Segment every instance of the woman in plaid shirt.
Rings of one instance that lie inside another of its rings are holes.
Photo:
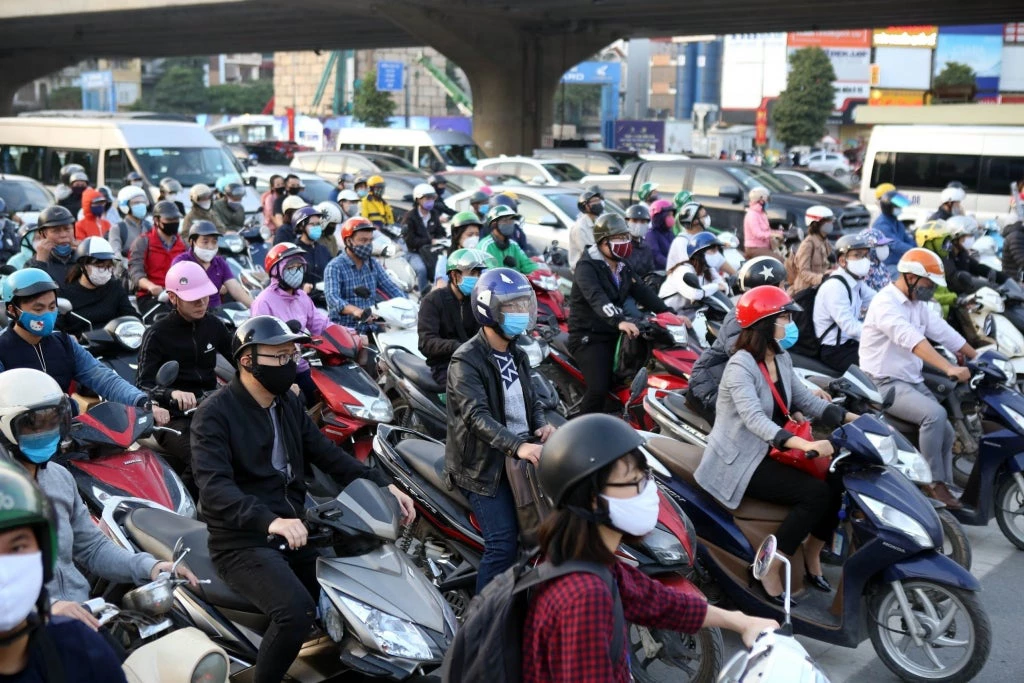
[[[748,648],[764,630],[779,628],[777,622],[711,606],[697,590],[686,592],[669,588],[616,558],[615,552],[624,537],[627,543],[652,531],[657,523],[659,500],[656,486],[639,448],[644,442],[638,433],[622,420],[603,414],[592,414],[573,419],[547,439],[540,458],[538,472],[540,484],[558,508],[540,527],[540,543],[549,561],[556,565],[575,559],[609,566],[616,581],[626,622],[692,634],[704,627],[719,627],[739,632]],[[613,598],[604,579],[593,573],[578,572],[561,576],[539,586],[532,595],[523,633],[523,683],[626,683],[631,680],[628,652],[628,631],[622,640],[624,651],[618,656],[609,652],[613,629]]]

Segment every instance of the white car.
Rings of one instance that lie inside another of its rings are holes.
[[[57,202],[54,195],[48,188],[34,179],[26,176],[7,174],[2,174],[0,178],[0,196],[5,202],[8,215],[18,214],[24,226],[34,225],[41,210]]]
[[[852,169],[849,160],[843,155],[839,153],[818,151],[804,156],[804,162],[808,169],[836,176],[848,175]]]
[[[579,184],[586,175],[580,168],[566,161],[558,159],[540,159],[521,156],[503,156],[478,161],[475,168],[520,178],[531,185],[544,186],[558,186],[564,184]]]

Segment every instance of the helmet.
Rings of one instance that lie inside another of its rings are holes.
[[[858,235],[865,237],[871,244],[872,248],[889,244],[894,241],[892,239],[886,236],[879,230],[875,228],[868,228],[861,231]]]
[[[425,183],[421,183],[414,186],[413,195],[414,200],[429,196],[436,196],[437,193],[434,187],[430,184]]]
[[[339,193],[337,198],[339,202],[342,201],[358,202],[360,199],[358,195],[354,190],[347,189],[340,192]],[[320,204],[326,203],[325,201]],[[323,209],[321,206],[321,212]]]
[[[282,202],[282,212],[293,211],[309,205],[301,196],[295,195],[287,195]]]
[[[24,468],[12,462],[0,462],[0,499],[6,503],[0,511],[0,531],[8,531],[23,527],[30,527],[34,532],[42,554],[44,584],[52,580],[57,554],[57,523],[54,510],[50,500]],[[48,377],[42,372],[31,370],[32,372]]]
[[[594,224],[593,231],[595,243],[599,244],[606,239],[622,234],[629,235],[629,230],[626,221],[622,216],[612,213],[602,213],[596,220]]]
[[[504,190],[503,192],[495,194],[489,198],[489,202],[490,206],[505,206],[512,209],[513,211],[517,211],[519,203],[518,198],[515,194]]]
[[[673,206],[676,211],[679,211],[684,205],[693,201],[691,192],[682,189],[673,196]]]
[[[570,490],[589,476],[643,445],[645,439],[625,421],[609,415],[599,413],[580,416],[569,421],[550,436],[543,447],[537,473],[542,490],[551,498],[557,508],[562,506]]]
[[[183,188],[179,181],[171,177],[163,177],[159,183],[159,189],[166,195],[172,195],[181,192]]]
[[[218,178],[215,183],[215,187],[218,192],[224,193],[228,185],[233,182],[240,182],[240,178],[235,174],[228,174]]]
[[[470,271],[478,268],[483,269],[494,268],[496,265],[495,259],[487,252],[477,249],[457,249],[448,256],[446,267],[447,273],[453,270],[466,271]]]
[[[951,232],[944,220],[933,220],[925,223],[916,229],[914,235],[918,247],[928,248],[944,257],[946,256],[945,250],[948,250],[948,242],[951,236]]]
[[[895,192],[897,188],[891,183],[881,183],[876,187],[875,192],[875,196],[876,200],[880,200],[882,196],[889,192]]]
[[[489,195],[481,190],[478,190],[472,194],[469,198],[469,204],[480,204],[485,203],[489,201]]]
[[[787,280],[787,274],[784,264],[773,256],[758,256],[743,263],[737,275],[739,289],[744,292],[748,291],[758,286],[767,285],[778,287],[782,286]]]
[[[109,187],[105,186],[100,186],[97,190],[102,197],[105,202],[112,204],[114,200],[113,195]]]
[[[801,306],[795,303],[787,292],[776,286],[757,286],[742,295],[736,305],[736,319],[740,326],[745,329],[764,319],[786,312],[799,312],[803,310]]]
[[[59,205],[52,205],[43,209],[38,216],[35,229],[41,229],[75,224],[75,218],[69,210],[63,206]]]
[[[309,341],[309,336],[293,332],[285,322],[276,317],[268,315],[258,315],[250,318],[237,328],[232,339],[232,357],[237,361],[244,350],[255,345],[276,345],[291,342],[297,343]]]
[[[343,218],[343,214],[341,208],[337,203],[329,201],[323,201],[313,207],[320,212],[322,217],[322,222],[326,224],[338,224],[342,222]]]
[[[130,184],[135,182],[144,180],[142,175],[135,171],[131,171],[125,176],[124,181],[126,185]]]
[[[940,192],[940,204],[945,204],[951,202],[962,202],[966,197],[966,193],[962,187],[948,186]]]
[[[496,222],[498,219],[506,217],[513,217],[518,220],[522,217],[513,209],[502,204],[499,204],[492,207],[488,212],[485,221],[489,230],[492,226],[492,223]]]
[[[834,214],[832,210],[827,207],[820,205],[815,205],[808,208],[805,212],[805,223],[809,226],[814,223],[823,221],[834,220]]]
[[[893,207],[904,208],[910,205],[910,200],[905,196],[895,190],[890,190],[882,195],[879,202],[883,212],[889,211],[891,213]]]
[[[189,193],[190,199],[193,203],[195,203],[205,198],[208,198],[212,196],[212,189],[207,185],[199,183],[192,186]]]
[[[357,187],[360,185],[367,185],[367,180],[366,176],[357,176],[354,181],[353,187]]]
[[[456,214],[452,217],[450,225],[452,230],[461,229],[467,226],[472,225],[482,226],[482,222],[477,214],[472,211],[463,211]]]
[[[677,221],[684,226],[689,226],[697,217],[702,206],[702,205],[696,202],[690,201],[678,209],[677,216]]]
[[[667,200],[659,199],[650,204],[650,213],[652,218],[664,212],[670,212],[673,208],[673,203]]]
[[[174,220],[180,220],[182,216],[178,207],[174,201],[167,200],[163,200],[156,203],[153,210],[153,216],[163,219]]]
[[[642,184],[637,193],[640,201],[647,202],[650,195],[658,189],[658,184],[650,182],[647,182]]]
[[[911,248],[901,257],[897,265],[897,272],[906,273],[928,278],[938,286],[947,286],[946,280],[944,276],[944,269],[942,261],[937,254],[929,250],[921,248]]]
[[[88,183],[89,181],[88,175],[84,171],[76,171],[71,173],[69,179],[71,184],[78,182],[83,182]]]
[[[165,277],[165,284],[168,292],[172,292],[185,301],[192,302],[217,293],[218,289],[210,280],[202,266],[192,261],[181,261],[172,265],[168,270]]]
[[[0,293],[5,304],[11,303],[14,298],[32,297],[45,292],[59,290],[58,286],[46,271],[35,268],[24,268],[13,273],[5,278]]]
[[[703,231],[689,238],[686,249],[688,259],[692,259],[696,255],[705,250],[712,247],[719,247],[721,245],[716,236],[712,232]]]
[[[751,204],[757,203],[762,200],[766,201],[770,200],[770,194],[769,190],[763,187],[755,187],[749,191],[748,197]]]
[[[347,240],[354,235],[355,232],[365,230],[375,230],[374,225],[368,220],[360,216],[356,216],[348,219],[342,224],[341,231],[341,236],[343,240]]]
[[[145,190],[139,187],[132,185],[126,185],[117,193],[117,203],[120,214],[127,215],[129,212],[129,205],[132,200],[140,197],[149,200]]]
[[[945,221],[946,225],[950,232],[950,237],[955,241],[964,236],[972,236],[976,234],[978,230],[978,222],[974,217],[965,215],[955,215]]]
[[[437,173],[439,174],[434,174],[428,177],[427,183],[436,188],[436,186],[442,184],[447,185],[447,181],[444,175]]]
[[[871,249],[874,245],[870,239],[859,233],[851,235],[844,235],[837,240],[835,246],[835,251],[838,256],[845,255],[849,250],[866,249]]]
[[[89,237],[82,241],[78,246],[76,252],[76,262],[81,263],[86,260],[101,261],[109,261],[115,258],[114,250],[110,243],[105,239],[101,237]]]
[[[385,183],[384,178],[380,175],[371,175],[367,181],[367,185],[370,187],[374,187],[380,185],[384,185]]]
[[[651,221],[651,216],[648,207],[642,204],[635,204],[629,207],[628,207],[625,213],[625,218],[628,220]]]
[[[535,325],[537,305],[533,287],[525,276],[517,271],[503,267],[488,270],[481,275],[471,294],[471,298],[474,316],[481,326],[500,328],[505,320],[503,307],[514,302],[521,303],[530,316],[528,329]]]
[[[336,184],[340,184],[343,183],[347,184],[352,182],[354,177],[348,173],[340,173],[336,181]]]
[[[220,234],[214,223],[207,220],[197,220],[192,222],[189,229],[188,238],[190,242],[199,236],[218,235]]]
[[[264,263],[264,268],[266,272],[272,276],[276,276],[274,269],[278,264],[286,262],[296,256],[300,257],[304,260],[305,251],[294,243],[286,242],[282,242],[272,247],[267,253]]]
[[[313,217],[322,217],[322,213],[314,207],[309,206],[305,206],[298,209],[292,214],[292,224],[296,230],[303,228],[308,221]]]
[[[85,174],[85,170],[82,165],[75,163],[71,163],[62,166],[59,172],[61,183],[69,186],[71,181],[71,175],[77,172]]]
[[[240,198],[244,197],[245,192],[244,185],[238,182],[232,181],[227,183],[223,191],[223,194],[229,197],[235,197]]]
[[[586,213],[588,202],[595,197],[603,198],[602,194],[595,188],[591,189],[588,189],[580,194],[577,202],[577,206],[580,211]]]

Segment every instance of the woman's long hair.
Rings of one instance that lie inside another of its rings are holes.
[[[771,349],[774,354],[780,354],[782,350],[775,338],[775,325],[779,315],[772,315],[742,330],[733,348],[733,353],[743,350],[751,354],[757,362],[764,362],[767,350]]]

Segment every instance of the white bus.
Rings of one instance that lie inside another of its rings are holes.
[[[426,173],[448,170],[472,170],[484,156],[471,137],[462,132],[381,128],[342,128],[337,133],[337,149],[342,150],[382,152],[402,157]]]

